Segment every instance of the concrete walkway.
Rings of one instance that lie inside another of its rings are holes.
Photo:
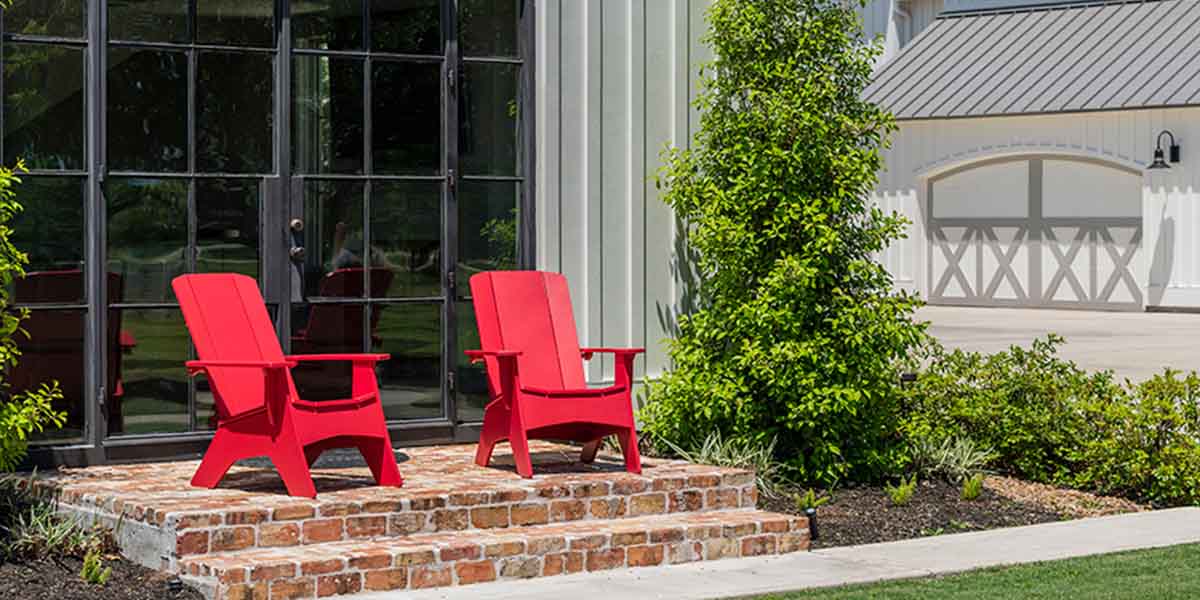
[[[927,538],[888,543],[829,549],[777,557],[728,560],[692,564],[588,573],[566,576],[429,590],[363,594],[347,597],[357,600],[481,600],[519,598],[523,600],[593,600],[670,598],[675,599],[714,599],[952,573],[979,568],[1051,560],[1136,549],[1200,542],[1200,508],[1184,508]]]
[[[1088,370],[1112,369],[1119,377],[1140,381],[1160,372],[1167,366],[1183,371],[1200,370],[1200,313],[1128,313],[1068,310],[986,308],[926,306],[916,316],[931,323],[930,330],[945,346],[983,352],[998,352],[1014,345],[1028,347],[1033,339],[1056,333],[1067,341],[1059,354]]]

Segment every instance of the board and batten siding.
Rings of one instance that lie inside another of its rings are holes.
[[[686,148],[699,122],[692,104],[699,86],[699,66],[709,58],[709,50],[699,41],[707,27],[704,16],[710,0],[541,0],[535,3],[536,44],[535,75],[535,219],[536,268],[565,273],[570,283],[581,344],[597,346],[645,346],[646,356],[636,362],[636,378],[657,377],[667,365],[666,339],[687,290],[675,268],[677,235],[674,215],[662,201],[653,179],[661,165],[660,154],[668,144]],[[895,31],[892,0],[874,0],[862,13],[868,36]],[[905,3],[913,16],[915,33],[931,19],[943,0],[913,0]],[[589,365],[588,380],[597,383],[613,379],[611,356]]]
[[[668,144],[686,148],[699,121],[691,103],[698,89],[699,66],[710,55],[699,39],[706,29],[704,14],[708,0],[545,0],[536,3],[536,128],[535,219],[537,268],[564,273],[569,280],[581,344],[595,346],[646,347],[646,356],[636,361],[636,378],[656,377],[667,364],[666,343],[671,317],[678,312],[683,290],[674,268],[676,225],[672,212],[661,200],[653,179],[661,165],[660,154]],[[598,358],[589,365],[588,378],[593,384],[613,379],[611,357]]]
[[[901,212],[912,220],[908,237],[889,248],[882,257],[899,286],[925,295],[929,293],[928,248],[925,229],[926,185],[930,178],[955,168],[995,158],[1026,156],[1059,156],[1096,160],[1141,171],[1141,196],[1143,235],[1136,271],[1145,275],[1139,283],[1147,307],[1200,307],[1200,205],[1200,148],[1192,143],[1200,138],[1200,107],[1021,116],[903,121],[886,156],[886,166],[874,195],[883,208]],[[1182,162],[1168,170],[1144,171],[1152,158],[1157,135],[1165,129],[1172,131],[1182,147]]]

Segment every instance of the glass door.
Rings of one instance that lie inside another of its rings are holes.
[[[451,383],[446,362],[449,233],[447,219],[452,161],[450,107],[453,23],[450,4],[440,0],[372,1],[328,1],[291,4],[290,120],[291,164],[288,267],[292,274],[287,297],[289,322],[286,333],[291,353],[382,352],[392,356],[377,369],[385,414],[390,421],[445,422],[451,413],[446,392]],[[314,400],[348,397],[350,381],[348,363],[308,364],[294,371],[300,395]]]
[[[386,352],[392,357],[378,368],[385,413],[392,422],[460,424],[480,421],[488,393],[482,371],[460,360],[462,348],[478,347],[467,280],[481,270],[515,268],[519,262],[519,209],[528,191],[525,187],[526,46],[523,40],[531,25],[522,0],[330,0],[291,4],[291,155],[289,235],[293,285],[287,295],[291,352]],[[349,365],[306,366],[295,373],[301,394],[312,398],[345,397]]]

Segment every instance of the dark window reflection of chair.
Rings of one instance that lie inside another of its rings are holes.
[[[377,331],[383,305],[372,306],[370,324],[370,345],[365,344],[363,322],[365,307],[361,304],[313,304],[310,308],[305,326],[292,335],[292,354],[357,353],[374,349],[382,343]],[[310,400],[345,398],[350,383],[351,367],[349,363],[331,362],[307,365],[293,372],[301,396]],[[364,269],[359,267],[335,269],[320,279],[318,296],[324,298],[363,298]],[[395,275],[389,268],[366,268],[371,297],[386,297]]]
[[[29,337],[17,336],[22,356],[9,375],[14,391],[33,389],[44,383],[58,381],[64,397],[54,407],[67,413],[67,428],[82,430],[85,398],[85,362],[84,333],[86,312],[81,309],[67,310],[33,310],[22,324]],[[71,270],[29,272],[15,283],[15,300],[22,304],[80,304],[85,297],[83,272]],[[109,436],[123,431],[121,401],[124,394],[121,375],[122,355],[132,351],[137,342],[131,334],[121,330],[121,313],[117,310],[109,310],[106,339],[107,346],[106,417]],[[123,280],[119,274],[108,273],[108,304],[118,302],[122,295]]]

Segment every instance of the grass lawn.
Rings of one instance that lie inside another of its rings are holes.
[[[1200,543],[1159,549],[1145,550],[1010,567],[987,569],[948,576],[763,596],[761,600],[903,599],[961,599],[992,598],[1055,599],[1077,598],[1096,599],[1180,599],[1200,597]]]

